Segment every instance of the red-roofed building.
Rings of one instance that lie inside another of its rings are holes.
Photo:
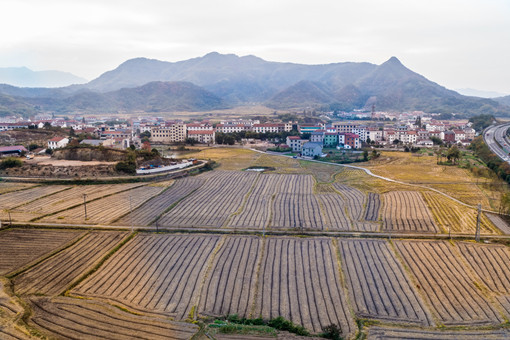
[[[353,149],[357,149],[361,147],[360,138],[359,140],[359,135],[351,133],[339,133],[339,144],[343,144],[344,146],[348,146]]]
[[[271,123],[268,123],[264,124],[254,124],[252,128],[254,132],[259,133],[275,133],[284,132],[285,130],[285,124]]]
[[[238,132],[251,130],[251,125],[245,124],[217,124],[216,126],[216,130],[217,132],[226,133],[233,133]]]
[[[191,130],[187,132],[188,138],[192,138],[200,143],[209,144],[214,144],[215,142],[215,131],[213,130]]]

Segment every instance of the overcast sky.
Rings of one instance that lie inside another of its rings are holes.
[[[0,67],[25,66],[35,70],[53,69],[70,72],[90,80],[130,58],[145,57],[168,61],[177,61],[204,55],[212,51],[242,55],[252,54],[267,60],[314,64],[350,61],[380,64],[392,56],[398,57],[407,67],[448,88],[469,88],[510,93],[510,0],[315,0],[311,1],[291,0],[143,0],[0,0]]]

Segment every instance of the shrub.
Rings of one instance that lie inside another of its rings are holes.
[[[8,157],[0,162],[0,169],[4,169],[16,167],[20,167],[24,164],[23,163],[19,158],[12,157]]]
[[[341,334],[342,332],[340,326],[339,326],[335,324],[331,324],[322,328],[323,334],[322,332],[321,336],[328,339],[338,340],[342,340]]]
[[[116,164],[115,169],[118,172],[122,172],[128,174],[136,174],[136,164],[132,162],[127,162],[121,161]]]

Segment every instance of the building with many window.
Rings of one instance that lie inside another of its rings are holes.
[[[184,142],[186,139],[186,125],[181,123],[165,123],[164,125],[154,126],[151,127],[151,141],[156,142],[165,143],[169,143]]]
[[[213,130],[188,130],[187,135],[187,137],[195,140],[200,143],[209,144],[214,144],[215,142],[215,131]]]

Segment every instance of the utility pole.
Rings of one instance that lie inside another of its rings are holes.
[[[9,221],[9,225],[12,226],[12,224],[11,213],[9,209],[8,211]]]
[[[481,211],[481,204],[478,204],[477,222],[476,229],[475,237],[475,241],[478,242],[480,241],[480,229]]]
[[[86,198],[87,194],[83,194],[84,203],[84,207],[85,221],[87,220],[87,213],[86,202]]]

